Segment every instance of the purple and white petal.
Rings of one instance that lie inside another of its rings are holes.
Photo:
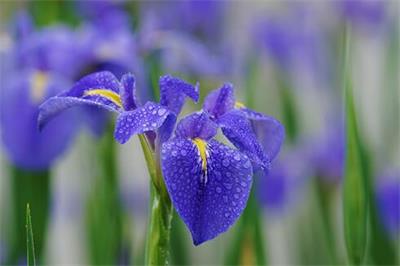
[[[252,182],[252,168],[251,163],[247,156],[237,150],[228,147],[214,140],[205,143],[206,147],[207,160],[204,167],[200,150],[193,140],[188,139],[176,138],[163,144],[161,155],[163,174],[169,194],[178,213],[188,227],[192,235],[193,243],[197,245],[214,238],[229,229],[243,212],[249,195]]]
[[[217,134],[218,125],[210,119],[208,115],[202,111],[195,113],[191,114],[183,118],[179,123],[175,132],[177,137],[188,138],[200,138],[205,140],[209,140]]]
[[[223,115],[227,112],[233,109],[235,103],[235,99],[232,84],[226,83],[220,88],[209,93],[205,100],[203,105],[203,109],[213,118],[217,118]]]
[[[176,115],[180,113],[182,107],[186,96],[192,98],[196,103],[199,99],[199,85],[198,83],[194,86],[178,78],[173,77],[169,75],[166,75],[161,77],[159,81],[160,91],[160,104],[166,106],[170,111]]]
[[[153,131],[161,127],[164,122],[169,114],[167,108],[159,104],[152,102],[147,102],[145,105],[134,110],[120,113],[117,119],[114,135],[115,139],[122,144],[126,142],[132,136],[136,134],[140,134],[149,131]]]

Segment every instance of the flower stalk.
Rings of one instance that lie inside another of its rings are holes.
[[[168,265],[170,236],[171,222],[173,214],[173,208],[163,180],[158,153],[153,151],[148,141],[142,133],[139,137],[144,154],[151,180],[150,185],[150,202],[151,206],[149,219],[150,219],[147,237],[145,260],[145,265]]]

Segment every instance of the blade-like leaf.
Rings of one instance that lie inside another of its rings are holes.
[[[34,242],[32,226],[31,216],[29,204],[27,204],[26,209],[26,227],[27,247],[27,265],[36,265],[35,255]]]
[[[353,94],[348,58],[349,44],[348,33],[347,31],[345,39],[346,46],[345,51],[344,70],[345,68],[344,76],[345,102],[347,135],[346,138],[346,157],[343,193],[344,227],[345,238],[348,257],[351,264],[359,265],[363,262],[365,254],[367,237],[367,208],[368,204],[367,189],[367,178],[365,169],[363,169],[363,155],[359,131],[357,123],[357,119],[353,96]]]

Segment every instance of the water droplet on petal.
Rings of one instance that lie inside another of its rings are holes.
[[[159,116],[161,116],[165,114],[166,113],[166,109],[162,108],[160,109],[159,109],[157,113],[158,113]]]
[[[216,191],[217,193],[221,193],[222,191],[223,190],[219,187],[216,187]]]

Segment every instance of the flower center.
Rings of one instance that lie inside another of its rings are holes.
[[[109,100],[115,104],[119,107],[122,108],[122,102],[119,95],[113,91],[104,89],[92,89],[94,90],[89,90],[85,92],[85,96],[91,95],[104,97],[105,98],[108,100]]]
[[[46,87],[47,87],[49,79],[48,75],[44,72],[40,71],[35,71],[31,78],[31,87],[30,85],[31,91],[31,96],[34,102],[41,102],[44,96]]]
[[[236,101],[234,105],[234,108],[239,109],[245,108],[245,106],[242,102]]]

